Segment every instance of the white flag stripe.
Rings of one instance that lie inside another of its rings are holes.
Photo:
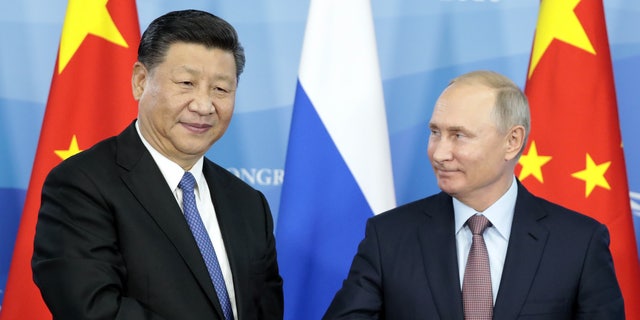
[[[374,30],[369,0],[353,0],[347,1],[329,0],[311,1],[301,60],[299,79],[320,117],[375,214],[379,213],[395,207],[395,201],[387,125]]]

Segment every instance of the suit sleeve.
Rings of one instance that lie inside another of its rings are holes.
[[[616,277],[611,254],[609,248],[609,234],[606,226],[600,224],[595,230],[592,236],[585,259],[579,287],[577,302],[577,319],[625,319],[623,298]]]
[[[324,320],[335,319],[380,319],[383,307],[382,286],[382,274],[379,243],[375,225],[370,219],[367,223],[365,237],[359,245],[358,250],[354,258],[347,278],[343,283],[342,288],[338,291],[323,318]]]
[[[135,300],[123,296],[123,284],[126,277],[126,267],[119,252],[117,236],[112,215],[108,204],[100,195],[97,188],[86,174],[67,165],[61,165],[53,170],[48,176],[43,186],[41,207],[38,216],[32,261],[33,278],[40,290],[44,300],[55,319],[162,319],[145,308]]]
[[[267,202],[264,196],[260,192],[260,197],[265,208],[266,234],[267,247],[264,261],[266,266],[264,290],[260,297],[261,298],[260,305],[259,319],[282,319],[284,311],[283,281],[280,275],[278,266],[272,216]]]

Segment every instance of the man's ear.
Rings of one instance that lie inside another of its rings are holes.
[[[523,146],[525,139],[525,130],[523,126],[515,126],[511,128],[506,136],[505,147],[506,145],[505,154],[505,160],[510,160],[516,157],[524,146]]]
[[[141,96],[144,91],[148,74],[148,69],[139,61],[134,64],[133,68],[132,77],[132,88],[133,96],[136,101],[140,99]]]

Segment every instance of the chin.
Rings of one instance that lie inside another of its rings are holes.
[[[444,182],[438,181],[438,185],[439,189],[446,193],[450,195],[454,195],[456,193],[457,189],[450,182]]]

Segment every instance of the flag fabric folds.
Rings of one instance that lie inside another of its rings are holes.
[[[10,268],[5,296],[0,314],[0,320],[25,319],[51,319],[51,315],[41,298],[39,291],[33,282],[30,263],[33,250],[33,242],[42,186],[47,173],[61,161],[91,146],[100,140],[118,133],[136,117],[138,107],[131,93],[131,69],[137,57],[137,50],[140,34],[136,5],[134,0],[69,0],[61,35],[59,49],[30,180]]]
[[[285,319],[320,319],[345,278],[359,242],[363,238],[366,219],[396,206],[391,165],[388,133],[370,2],[366,0],[345,1],[333,0],[311,0],[306,28],[294,104],[276,234],[280,269],[284,279],[285,305]]]
[[[616,272],[625,300],[626,315],[628,319],[640,319],[640,308],[636,305],[640,300],[640,270],[631,213],[629,194],[619,122],[613,74],[602,0],[541,0],[538,20],[525,90],[530,102],[532,118],[532,130],[527,147],[520,161],[519,178],[529,190],[536,194],[574,210],[584,213],[607,225],[611,235],[611,248]]]

